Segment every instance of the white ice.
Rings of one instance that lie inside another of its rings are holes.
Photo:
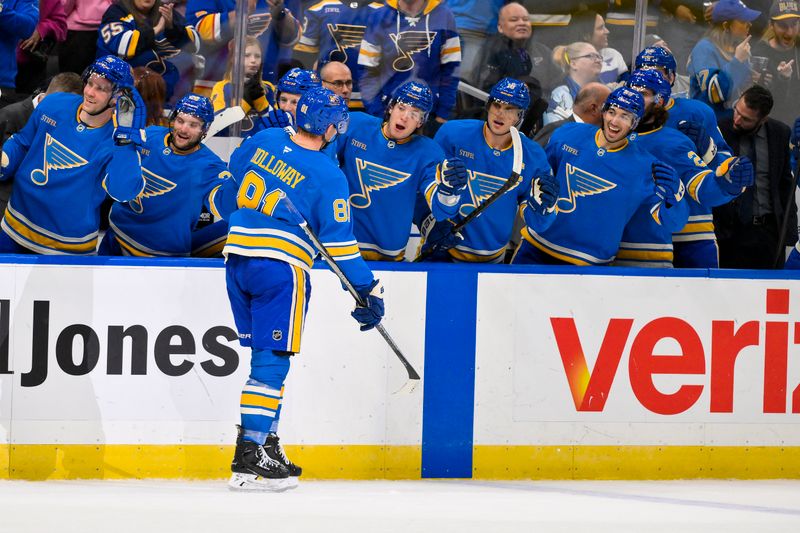
[[[347,532],[394,533],[423,532],[494,533],[511,532],[542,533],[555,532],[586,533],[621,532],[652,533],[736,532],[759,533],[800,532],[800,481],[678,481],[656,482],[598,481],[496,482],[461,480],[385,481],[301,481],[300,488],[284,493],[236,493],[227,491],[225,482],[189,482],[154,480],[123,481],[0,481],[0,533],[92,533],[96,532],[131,533],[244,533]]]

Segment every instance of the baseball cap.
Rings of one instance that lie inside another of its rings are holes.
[[[720,0],[714,7],[712,13],[712,22],[722,22],[734,20],[739,20],[747,22],[751,22],[760,16],[761,12],[757,10],[750,9],[740,0]]]
[[[770,11],[770,18],[773,20],[782,20],[792,18],[800,18],[800,7],[798,4],[797,0],[775,0],[772,4]]]

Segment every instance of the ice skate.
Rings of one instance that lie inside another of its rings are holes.
[[[290,488],[296,488],[299,483],[299,478],[302,473],[302,468],[288,459],[280,443],[279,438],[276,433],[270,433],[267,438],[264,447],[265,452],[269,458],[279,462],[286,468],[289,474],[288,482]]]
[[[237,439],[236,448],[233,461],[231,465],[232,475],[228,483],[231,490],[244,491],[267,491],[280,492],[289,488],[289,471],[282,463],[269,457],[263,446],[251,441],[244,440],[241,428],[239,428],[239,435]]]

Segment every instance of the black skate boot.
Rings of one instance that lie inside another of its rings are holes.
[[[267,437],[264,449],[268,457],[282,464],[288,470],[289,476],[289,488],[295,488],[298,484],[298,479],[302,473],[302,468],[289,460],[280,444],[279,437],[274,433],[270,433]]]
[[[282,463],[269,457],[262,446],[252,441],[244,440],[242,427],[237,426],[238,432],[235,454],[231,465],[232,475],[229,481],[229,487],[234,490],[251,491],[283,491],[289,488],[289,471]]]

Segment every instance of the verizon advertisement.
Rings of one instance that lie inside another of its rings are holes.
[[[689,443],[703,443],[719,424],[728,441],[746,443],[750,424],[778,425],[776,441],[786,437],[800,443],[800,433],[795,428],[800,420],[800,281],[661,277],[533,275],[509,276],[481,274],[479,278],[476,391],[476,443],[482,438],[492,442],[584,442],[616,443],[634,440],[668,442],[671,433],[677,441],[692,433]],[[739,425],[740,431],[732,431],[731,425]],[[761,437],[751,433],[751,441]]]

